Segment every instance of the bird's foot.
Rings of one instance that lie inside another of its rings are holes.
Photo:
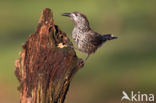
[[[79,61],[79,66],[82,67],[84,66],[85,62],[85,60],[81,59]]]

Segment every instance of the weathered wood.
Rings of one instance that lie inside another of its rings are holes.
[[[82,60],[77,57],[75,52],[74,49],[63,44],[68,44],[72,45],[72,44],[69,39],[64,32],[61,31],[58,26],[54,24],[53,16],[51,12],[51,10],[46,8],[47,9],[44,9],[39,21],[37,28],[35,33],[29,36],[28,40],[26,42],[23,46],[23,50],[20,54],[20,58],[15,61],[15,72],[16,76],[20,83],[20,88],[19,86],[20,94],[20,102],[23,103],[64,103],[65,97],[67,93],[71,80],[72,79],[74,74],[77,70],[83,66],[84,65],[81,65]]]

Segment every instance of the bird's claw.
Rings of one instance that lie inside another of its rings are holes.
[[[82,67],[84,66],[85,62],[83,59],[79,59],[79,66]]]

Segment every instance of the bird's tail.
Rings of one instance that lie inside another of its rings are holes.
[[[111,34],[106,34],[104,35],[103,36],[103,40],[105,41],[115,39],[117,39],[117,37],[116,37]]]

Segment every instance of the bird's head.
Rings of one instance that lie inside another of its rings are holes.
[[[89,23],[87,18],[84,14],[77,12],[73,12],[71,13],[63,13],[62,16],[65,16],[70,17],[70,18],[73,22],[76,26],[77,25],[88,26],[89,28]]]

